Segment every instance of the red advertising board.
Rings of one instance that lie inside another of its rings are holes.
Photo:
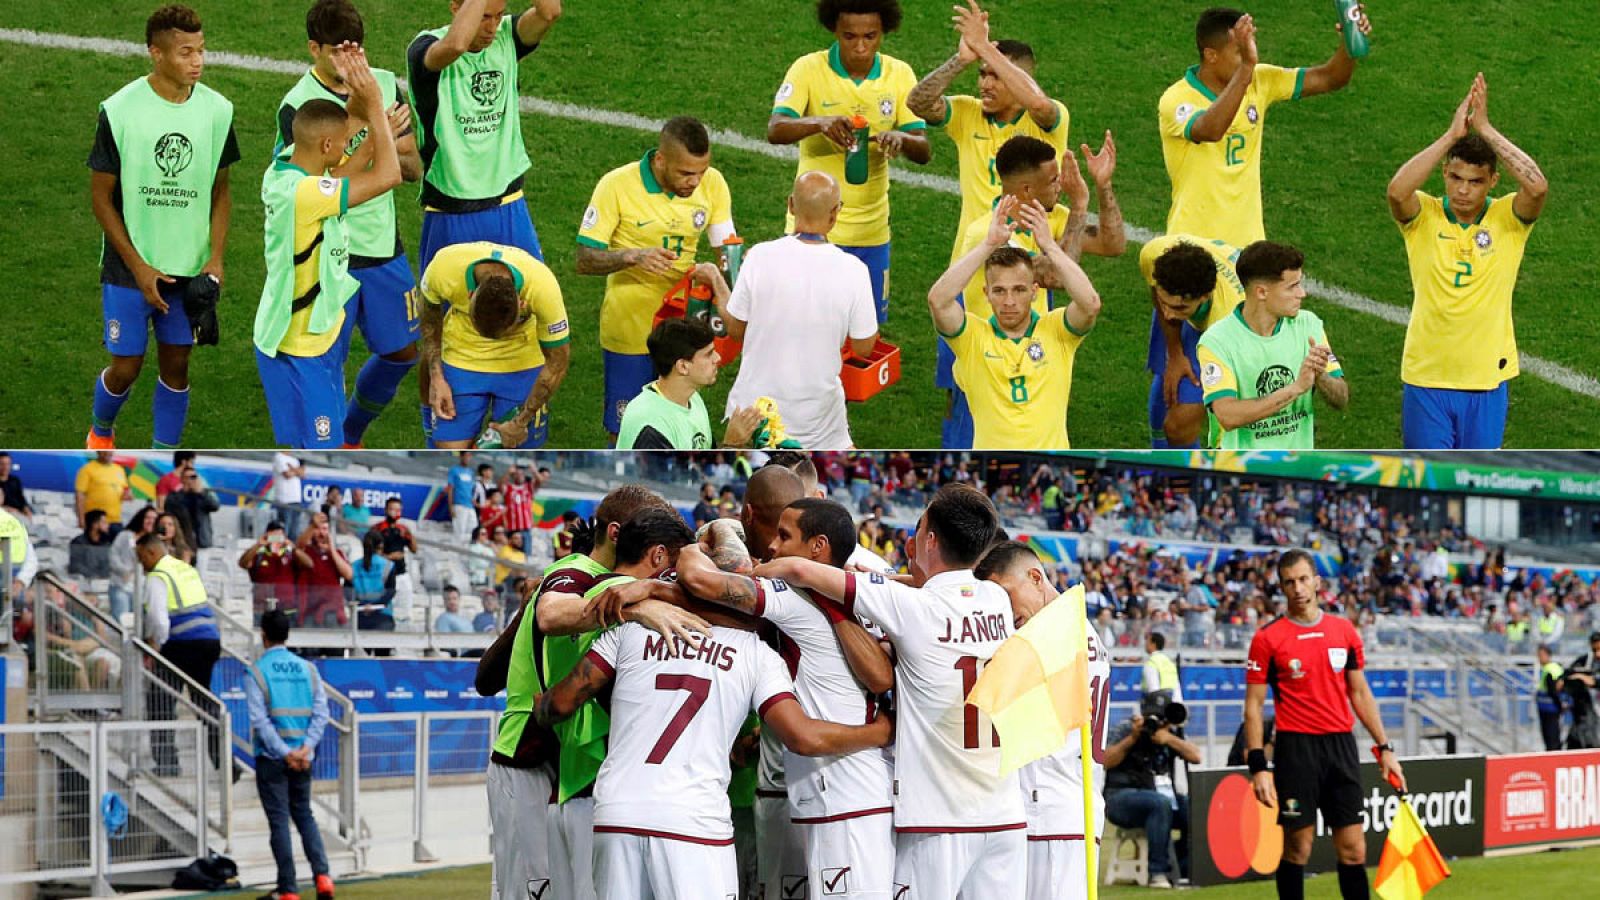
[[[1600,839],[1600,750],[1590,750],[1489,757],[1486,761],[1484,810],[1484,847],[1489,848]]]

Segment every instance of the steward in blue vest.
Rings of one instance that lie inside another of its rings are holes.
[[[331,900],[334,890],[324,846],[311,809],[312,762],[329,720],[327,695],[316,666],[285,648],[291,625],[284,610],[272,610],[263,614],[260,627],[265,650],[251,667],[245,685],[255,758],[257,791],[270,827],[270,844],[277,868],[276,889],[265,897],[280,900],[298,896],[291,826],[298,831],[313,874],[318,898]]]

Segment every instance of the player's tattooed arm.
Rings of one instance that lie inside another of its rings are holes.
[[[651,274],[664,274],[676,259],[676,254],[663,248],[648,248],[602,249],[578,244],[575,259],[575,268],[579,275],[607,275],[637,265]]]
[[[1520,187],[1513,204],[1514,213],[1524,222],[1531,223],[1539,217],[1548,194],[1548,181],[1535,161],[1500,132],[1489,121],[1487,110],[1487,88],[1485,76],[1480,71],[1474,81],[1473,94],[1476,98],[1470,114],[1470,124],[1489,144],[1499,158],[1512,172]]]
[[[544,726],[566,719],[572,715],[589,700],[598,695],[612,680],[612,673],[595,662],[594,657],[586,654],[566,677],[537,698],[534,709],[535,720]]]
[[[559,346],[543,348],[545,359],[539,375],[516,415],[508,422],[497,426],[506,446],[520,446],[525,440],[535,418],[546,406],[565,378],[570,364],[570,344],[563,344]]]
[[[698,545],[691,544],[681,549],[677,563],[679,583],[693,596],[752,615],[756,614],[759,600],[759,592],[753,579],[743,575],[727,573],[720,570]]]
[[[965,59],[959,52],[923,77],[907,96],[907,107],[915,114],[931,125],[942,124],[945,119],[945,95],[956,76],[969,65],[972,59]]]
[[[420,325],[422,340],[421,353],[423,371],[418,375],[429,378],[442,375],[441,360],[444,311],[442,304],[426,302],[425,297],[421,307]],[[413,289],[420,293],[424,290],[420,285]]]
[[[1112,184],[1116,165],[1116,149],[1112,133],[1108,130],[1098,153],[1092,152],[1087,145],[1081,145],[1080,149],[1095,185],[1096,198],[1099,205],[1098,225],[1089,225],[1085,228],[1082,252],[1103,257],[1119,257],[1126,249],[1125,223]]]

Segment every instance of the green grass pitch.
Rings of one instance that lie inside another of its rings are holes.
[[[1580,896],[1592,883],[1592,871],[1600,862],[1600,848],[1521,856],[1463,859],[1452,862],[1453,876],[1429,893],[1430,900],[1521,895],[1545,897]],[[442,870],[412,877],[397,877],[341,883],[337,894],[344,900],[410,900],[417,897],[438,900],[481,897],[490,883],[489,866],[474,866]],[[1212,900],[1269,900],[1277,895],[1271,880],[1185,891],[1182,895]],[[1337,881],[1330,873],[1309,879],[1306,886],[1307,900],[1330,900],[1339,896]],[[1108,900],[1128,900],[1152,896],[1148,888],[1125,885],[1100,888],[1099,896]]]
[[[1566,97],[1600,78],[1600,60],[1565,0],[1493,0],[1449,10],[1418,0],[1374,3],[1374,50],[1346,91],[1281,108],[1274,114],[1263,165],[1268,234],[1302,247],[1312,276],[1402,309],[1411,301],[1403,247],[1385,206],[1383,187],[1398,165],[1441,132],[1476,70],[1488,74],[1492,120],[1542,164],[1554,190],[1524,262],[1515,311],[1521,349],[1592,377],[1600,375],[1588,310],[1600,275],[1595,247],[1600,204],[1581,185],[1592,182],[1592,149],[1580,135],[1589,115]],[[0,145],[6,225],[0,260],[6,377],[0,379],[0,444],[78,447],[88,426],[92,379],[104,364],[97,268],[99,233],[89,209],[85,165],[99,101],[148,69],[143,59],[3,43]],[[829,44],[806,0],[641,3],[634,0],[569,0],[563,20],[518,73],[523,95],[658,118],[691,113],[712,126],[760,138],[774,91],[793,58]],[[993,34],[1029,40],[1039,54],[1038,80],[1069,106],[1073,147],[1113,129],[1120,149],[1117,189],[1129,222],[1160,230],[1169,198],[1155,121],[1156,100],[1193,60],[1193,20],[1206,2],[994,0]],[[233,101],[244,160],[232,170],[235,208],[228,247],[222,346],[196,349],[192,369],[193,397],[186,444],[206,447],[265,447],[272,438],[248,336],[262,277],[259,178],[271,148],[274,109],[292,77],[212,65],[205,80]],[[530,115],[524,125],[533,165],[528,194],[549,262],[563,284],[574,333],[573,368],[553,406],[551,447],[604,447],[597,322],[603,279],[576,276],[571,259],[577,223],[595,180],[610,167],[638,158],[654,137],[631,128]],[[856,441],[871,447],[937,447],[944,396],[932,387],[934,340],[924,295],[948,258],[959,200],[931,189],[895,184],[891,319],[884,334],[905,354],[901,383],[849,411]],[[1105,302],[1099,325],[1079,353],[1070,416],[1070,436],[1077,447],[1144,447],[1148,300],[1132,243],[1124,258],[1085,263]],[[1401,327],[1312,297],[1352,383],[1352,409],[1317,416],[1320,446],[1381,447],[1399,444]],[[1600,401],[1525,374],[1513,384],[1508,445],[1524,447],[1600,445]],[[303,3],[192,0],[205,19],[209,49],[304,60]],[[732,187],[736,221],[748,241],[778,236],[793,164],[723,146],[713,156]],[[1330,2],[1264,0],[1254,5],[1263,60],[1284,65],[1318,64],[1337,46]],[[0,27],[137,41],[152,2],[110,1],[69,9],[53,4],[8,4]],[[364,0],[373,63],[403,72],[403,48],[416,31],[448,21],[445,0]],[[947,2],[906,0],[905,22],[883,47],[925,74],[952,51]],[[414,375],[367,437],[371,447],[420,445]],[[149,446],[153,360],[118,422],[121,445]],[[414,259],[419,220],[413,186],[403,186],[401,228]],[[953,147],[935,130],[932,174],[955,175]],[[732,370],[706,399],[719,412]],[[347,376],[351,381],[366,352],[357,340]],[[955,89],[976,90],[970,71]]]

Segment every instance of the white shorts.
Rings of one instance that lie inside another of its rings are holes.
[[[896,858],[893,900],[1026,900],[1027,841],[1025,831],[1018,829],[983,833],[896,833]]]
[[[683,840],[612,832],[594,834],[594,867],[595,887],[606,900],[739,900],[736,853],[732,844],[712,845]]]
[[[596,900],[594,839],[593,826],[594,801],[593,797],[575,797],[562,804],[549,804],[547,808],[549,820],[548,834],[553,890],[552,900]]]
[[[453,535],[458,544],[466,546],[470,540],[473,529],[477,526],[478,522],[475,509],[471,506],[451,505],[451,519]]]
[[[787,796],[767,797],[758,795],[754,802],[757,862],[757,897],[761,900],[805,900],[807,872],[803,831],[791,823]]]
[[[820,823],[796,825],[804,841],[811,898],[847,898],[858,900],[890,900],[894,878],[894,837],[890,812]]]
[[[1087,896],[1085,844],[1081,839],[1030,840],[1027,845],[1027,900],[1078,900]]]
[[[524,769],[511,767],[490,761],[486,778],[489,812],[492,825],[491,849],[493,857],[491,894],[494,900],[553,900],[546,833],[546,812],[551,792],[551,777],[545,768]]]

